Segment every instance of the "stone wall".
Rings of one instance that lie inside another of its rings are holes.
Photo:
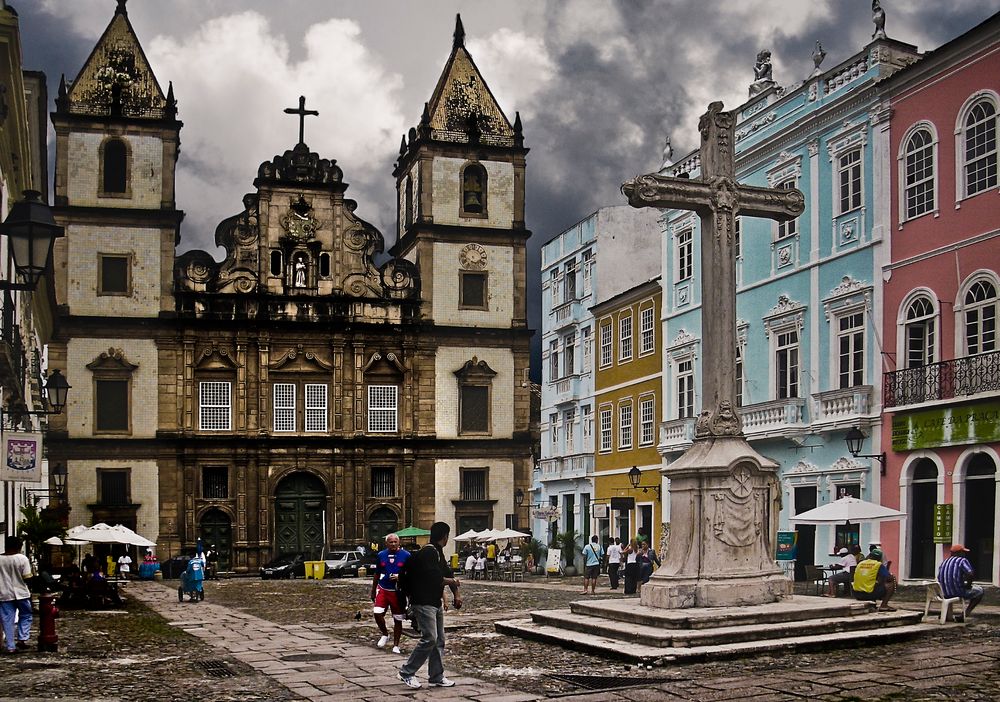
[[[513,314],[514,265],[512,248],[484,245],[486,259],[488,310],[459,309],[460,282],[459,267],[459,255],[466,245],[457,243],[434,243],[433,248],[434,263],[433,280],[434,319],[437,324],[456,325],[471,327],[493,327],[510,328]]]
[[[491,397],[491,438],[511,438],[513,430],[513,412],[514,362],[511,350],[504,348],[479,348],[442,346],[437,349],[435,365],[435,400],[436,410],[435,419],[436,435],[438,439],[458,438],[459,389],[457,377],[453,374],[474,356],[488,364],[497,374],[493,379]]]
[[[163,142],[159,137],[132,135],[120,136],[126,142],[129,152],[129,196],[100,197],[101,184],[101,145],[109,135],[102,133],[90,133],[72,132],[68,140],[68,163],[67,191],[70,205],[127,208],[160,208],[163,185],[162,171],[163,161]]]
[[[470,160],[456,158],[436,157],[433,162],[433,220],[436,224],[459,225],[473,227],[496,228],[509,228],[513,226],[514,180],[514,169],[513,164],[506,162],[478,161],[487,170],[487,217],[461,217],[461,170]]]
[[[160,514],[158,476],[158,467],[155,460],[133,460],[114,458],[115,459],[67,460],[67,484],[71,486],[69,493],[71,512],[70,525],[91,524],[91,511],[87,505],[99,503],[98,469],[128,469],[130,474],[130,495],[132,503],[142,505],[138,508],[136,531],[143,536],[154,541],[158,540],[160,524]]]
[[[72,225],[66,231],[68,252],[66,264],[68,268],[66,298],[72,314],[84,316],[144,317],[155,316],[160,312],[161,274],[161,230],[106,226]],[[130,295],[98,295],[99,254],[121,254],[130,257]]]

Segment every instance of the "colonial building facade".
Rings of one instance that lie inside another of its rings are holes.
[[[61,87],[53,122],[57,134],[56,201],[68,234],[58,258],[61,335],[49,355],[79,390],[71,403],[62,440],[51,448],[68,462],[71,503],[78,521],[120,521],[157,540],[162,555],[191,547],[199,537],[218,546],[222,567],[245,573],[276,553],[300,551],[316,558],[328,544],[374,542],[396,528],[445,520],[458,529],[497,527],[516,519],[515,488],[527,488],[530,474],[529,390],[522,386],[529,360],[525,302],[524,149],[519,120],[507,120],[465,48],[459,20],[450,57],[417,126],[404,138],[396,168],[399,232],[387,258],[382,233],[362,218],[337,162],[311,151],[303,138],[290,149],[261,164],[238,212],[219,223],[214,239],[227,253],[221,262],[200,250],[176,255],[182,216],[174,204],[174,177],[180,127],[172,87],[162,91],[121,5],[76,80]]]

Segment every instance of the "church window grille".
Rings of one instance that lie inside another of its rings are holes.
[[[690,230],[686,230],[679,233],[676,237],[675,243],[676,247],[676,281],[682,281],[690,279],[693,275],[693,232]]]
[[[997,187],[998,179],[997,120],[997,108],[990,100],[982,100],[973,105],[965,121],[964,150],[964,174],[966,190],[966,196],[971,196],[988,189]]]
[[[935,209],[934,164],[934,149],[932,135],[925,129],[919,129],[913,133],[907,141],[904,158],[905,164],[905,205],[906,219],[912,219]]]
[[[317,384],[309,383],[304,386],[305,400],[305,432],[326,432],[328,428],[328,388],[326,384]]]
[[[564,340],[563,367],[563,377],[574,375],[576,371],[575,369],[576,363],[575,357],[576,343],[576,333],[569,333]]]
[[[97,501],[103,506],[123,506],[131,504],[130,487],[130,470],[98,468],[98,479],[100,493]]]
[[[619,403],[619,437],[618,450],[626,450],[632,448],[633,434],[633,409],[631,401]]]
[[[398,431],[397,411],[398,407],[398,385],[368,385],[368,433],[393,433]]]
[[[600,364],[601,368],[606,368],[611,366],[613,361],[613,328],[611,320],[606,320],[601,323],[600,356]]]
[[[488,469],[484,468],[463,468],[461,471],[461,499],[467,501],[484,501],[488,499]]]
[[[583,352],[582,365],[582,372],[587,373],[591,371],[592,367],[593,347],[592,330],[590,326],[585,326],[581,330]]]
[[[231,383],[227,381],[201,381],[199,385],[199,426],[202,431],[230,431],[232,426],[231,409]]]
[[[839,215],[861,207],[862,201],[862,190],[861,186],[862,172],[862,153],[859,147],[839,156],[838,161]]]
[[[930,300],[923,295],[913,300],[907,308],[904,335],[906,347],[906,368],[920,367],[934,363],[936,356],[935,350],[936,344],[936,313]]]
[[[228,484],[228,468],[225,466],[206,466],[202,468],[202,497],[206,499],[228,499],[229,495]]]
[[[782,239],[796,235],[798,231],[797,227],[799,219],[795,218],[790,220],[781,222],[777,222],[777,238]],[[794,178],[780,183],[775,186],[778,189],[792,190],[796,188],[796,182]]]
[[[273,431],[278,432],[295,432],[296,424],[295,420],[296,414],[296,386],[292,383],[275,383],[273,387]]]
[[[640,355],[651,353],[655,350],[654,314],[654,308],[650,306],[643,308],[640,312]]]
[[[862,311],[852,313],[841,316],[838,320],[838,356],[839,388],[847,388],[862,385],[864,381],[864,315]]]
[[[396,497],[396,471],[394,466],[373,466],[371,476],[371,497],[376,498],[391,498]]]
[[[559,353],[559,344],[558,340],[552,340],[550,343],[549,358],[549,381],[552,382],[560,378]]]
[[[612,449],[612,439],[613,435],[612,420],[612,410],[610,406],[608,407],[602,407],[599,411],[600,433],[600,452],[610,452]]]
[[[95,433],[113,433],[117,434],[128,433],[130,429],[130,380],[127,376],[118,378],[94,378],[95,400]]]
[[[786,399],[798,397],[798,384],[799,348],[798,331],[793,329],[785,332],[777,333],[776,360],[777,376],[776,391],[777,399]]]
[[[330,253],[324,252],[319,255],[319,276],[325,278],[329,278],[331,274],[331,264]]]
[[[464,383],[460,387],[460,405],[459,410],[460,418],[459,434],[488,434],[490,430],[490,385],[485,385]]]
[[[105,296],[130,296],[130,259],[129,255],[111,254],[99,254],[98,283],[98,295]]]
[[[488,280],[486,272],[460,271],[460,296],[459,307],[463,309],[477,309],[484,310],[488,309]]]
[[[485,216],[487,212],[487,173],[484,167],[478,164],[469,164],[462,170],[462,215]]]
[[[640,399],[640,445],[645,446],[650,445],[654,442],[655,432],[655,396],[645,397]]]
[[[632,330],[632,318],[631,311],[630,311],[619,318],[619,362],[631,361],[632,356],[633,341]]]
[[[269,271],[271,276],[280,277],[283,275],[283,256],[281,250],[271,250],[269,260]]]
[[[677,363],[676,388],[677,398],[677,415],[678,419],[688,418],[694,416],[694,366],[693,359],[688,358]]]
[[[101,158],[102,194],[109,195],[125,195],[128,191],[129,159],[128,147],[122,139],[112,138],[103,143]]]
[[[972,355],[997,351],[996,336],[997,328],[998,306],[997,291],[993,284],[986,280],[979,280],[972,285],[965,296],[965,337],[967,353]]]

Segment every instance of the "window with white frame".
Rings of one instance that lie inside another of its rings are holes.
[[[837,317],[838,387],[842,389],[852,387],[864,385],[864,314],[862,309],[857,311]]]
[[[907,368],[921,367],[935,362],[936,313],[932,302],[928,297],[921,295],[913,300],[907,307],[904,326],[905,360]]]
[[[577,291],[576,262],[574,260],[566,263],[564,277],[564,302],[568,302],[577,299]]]
[[[838,168],[839,206],[838,214],[842,214],[861,207],[862,201],[861,181],[862,177],[862,151],[859,147],[843,154],[838,157]]]
[[[273,388],[273,432],[294,432],[296,425],[295,418],[296,406],[295,397],[296,385],[292,383],[274,383]]]
[[[587,404],[581,406],[582,424],[582,437],[585,443],[586,442],[591,439],[593,430],[593,420],[591,405]]]
[[[305,399],[305,414],[304,423],[306,432],[326,432],[328,428],[328,388],[327,384],[309,383],[304,385]]]
[[[964,165],[963,172],[966,196],[970,196],[998,186],[997,109],[991,100],[983,99],[974,104],[965,118],[963,147]]]
[[[965,341],[967,355],[973,355],[992,352],[997,350],[996,336],[997,332],[998,301],[996,288],[989,280],[977,280],[969,289],[965,296],[964,301]]]
[[[677,234],[675,238],[676,278],[676,282],[683,281],[689,279],[693,276],[693,230],[687,229]]]
[[[398,407],[398,385],[368,385],[368,433],[392,433],[398,431],[397,411]]]
[[[744,352],[744,345],[738,343],[736,347],[736,362],[735,366],[736,386],[736,403],[737,407],[742,407],[744,400],[744,364],[743,360]]]
[[[640,416],[640,445],[644,446],[652,444],[655,439],[655,422],[654,418],[655,406],[655,396],[642,397],[639,402]]]
[[[564,422],[564,432],[565,450],[567,454],[573,453],[575,449],[574,444],[575,418],[576,420],[575,409],[569,409],[564,412],[563,420]]]
[[[232,426],[231,399],[231,383],[227,381],[201,381],[199,385],[199,426],[202,431],[230,431]]]
[[[592,278],[593,256],[593,251],[589,249],[582,252],[581,258],[582,262],[583,294],[588,296],[592,291]]]
[[[591,371],[592,367],[593,346],[592,331],[591,326],[585,326],[581,330],[583,352],[582,365],[582,372],[586,373]]]
[[[631,312],[622,315],[619,319],[619,362],[629,361],[632,357],[632,317]]]
[[[632,441],[633,425],[632,420],[633,416],[631,400],[619,403],[619,437],[618,450],[631,449],[632,445]]]
[[[776,374],[776,399],[786,399],[798,397],[799,371],[799,336],[797,328],[779,332],[776,336],[775,362]]]
[[[576,339],[575,332],[567,335],[564,339],[563,364],[563,377],[574,375],[576,371],[575,369],[576,363],[575,359]]]
[[[551,383],[560,378],[559,357],[559,344],[558,340],[550,340],[549,357],[549,379]]]
[[[678,361],[676,365],[676,398],[677,418],[682,419],[694,416],[694,366],[692,358],[686,358]]]
[[[606,320],[601,323],[600,331],[601,335],[600,342],[600,365],[602,368],[611,367],[613,360],[613,325],[611,320]]]
[[[559,275],[558,269],[553,269],[550,273],[550,281],[551,303],[553,307],[558,306],[560,302]]]
[[[556,451],[558,447],[558,432],[559,426],[558,417],[558,413],[550,413],[549,418],[550,442],[553,451]]]
[[[905,219],[912,219],[935,209],[935,174],[933,137],[928,129],[916,129],[906,142],[904,153],[904,181]]]
[[[734,257],[738,259],[742,257],[742,217],[738,216],[734,218]]]
[[[798,232],[798,218],[794,218],[786,221],[779,221],[777,224],[777,238],[782,239],[796,235]],[[796,188],[796,179],[789,179],[775,185],[776,189],[792,190]]]
[[[654,314],[654,308],[650,306],[640,310],[640,355],[645,354],[652,353],[655,349]]]
[[[608,452],[612,451],[613,431],[612,407],[608,406],[606,407],[601,407],[599,411],[600,435],[600,452]]]

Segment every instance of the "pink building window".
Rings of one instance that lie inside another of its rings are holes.
[[[906,219],[912,219],[935,209],[935,189],[934,185],[935,173],[933,139],[929,131],[920,128],[912,134],[906,143],[905,152],[905,203]]]
[[[973,105],[965,121],[964,150],[964,171],[966,190],[966,196],[971,196],[988,189],[997,187],[998,180],[997,145],[997,108],[990,100],[982,100]]]

